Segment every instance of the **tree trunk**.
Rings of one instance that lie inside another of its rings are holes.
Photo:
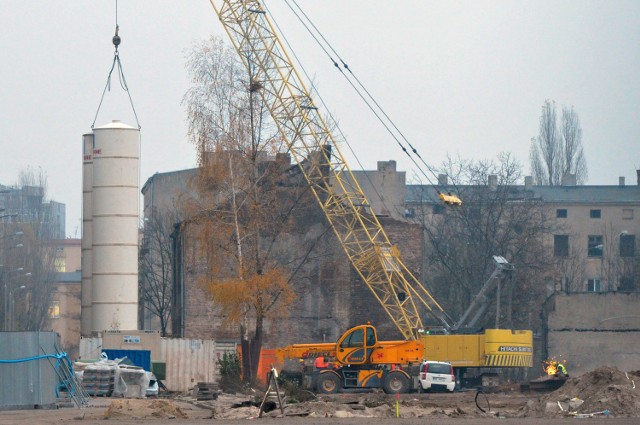
[[[252,374],[251,375],[251,381],[252,383],[256,382],[260,357],[261,350],[263,339],[263,318],[258,316],[256,323],[255,332],[255,336],[251,340],[251,354],[250,361]]]
[[[260,317],[256,322],[255,335],[251,340],[247,336],[246,328],[244,325],[240,325],[241,340],[242,370],[243,382],[253,385],[256,381],[261,350],[263,338],[263,321]]]
[[[251,378],[252,374],[251,365],[250,342],[247,337],[247,333],[244,324],[240,324],[241,353],[242,376],[243,382],[251,382]]]

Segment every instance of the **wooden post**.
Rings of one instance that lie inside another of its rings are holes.
[[[281,412],[284,416],[284,411],[283,404],[280,392],[277,381],[278,374],[276,369],[272,365],[269,375],[268,386],[266,390],[262,401],[260,405],[259,414],[258,418],[261,418],[263,413],[264,405],[272,388],[272,384],[275,388],[276,394],[277,394],[278,402]]]

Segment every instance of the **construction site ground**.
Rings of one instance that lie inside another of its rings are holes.
[[[272,409],[258,419],[260,395],[220,394],[216,400],[198,401],[190,394],[168,394],[157,398],[131,399],[98,397],[90,400],[89,406],[81,409],[73,407],[46,409],[0,411],[0,424],[19,424],[32,425],[65,423],[104,424],[106,420],[122,425],[147,423],[160,425],[182,423],[195,424],[209,422],[220,424],[239,424],[260,421],[277,424],[365,424],[372,425],[396,421],[405,424],[486,424],[498,422],[505,424],[566,424],[585,419],[591,423],[626,424],[640,424],[640,389],[635,386],[640,379],[640,371],[626,373],[610,367],[602,367],[581,376],[569,378],[561,388],[551,392],[523,392],[519,385],[501,387],[491,392],[479,393],[475,390],[457,391],[453,393],[419,393],[404,394],[399,397],[378,392],[310,396],[308,401],[296,402],[285,397],[284,414],[280,411],[276,397],[270,399]]]

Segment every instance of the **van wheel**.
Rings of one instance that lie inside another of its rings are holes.
[[[334,394],[338,392],[341,386],[340,378],[333,373],[325,373],[319,375],[317,379],[317,388],[319,392],[326,394]]]
[[[384,380],[383,387],[384,391],[389,394],[403,393],[407,393],[409,391],[411,382],[409,378],[404,373],[397,371],[393,371],[388,374]]]

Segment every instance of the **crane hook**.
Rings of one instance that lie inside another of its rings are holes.
[[[117,51],[117,49],[121,42],[121,39],[119,35],[118,36],[119,27],[117,24],[116,27],[114,38],[113,36],[112,41]]]

